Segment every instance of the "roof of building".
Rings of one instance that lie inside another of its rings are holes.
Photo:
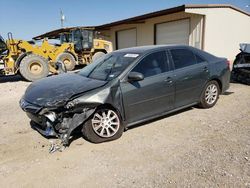
[[[228,4],[186,4],[188,5],[183,5],[175,7],[149,13],[129,18],[109,23],[97,26],[87,27],[82,27],[80,28],[85,28],[90,29],[88,28],[95,29],[108,29],[111,27],[116,26],[122,24],[129,24],[144,23],[144,20],[147,19],[165,15],[179,12],[183,12],[187,9],[193,9],[212,8],[229,8],[244,14],[250,17],[250,13],[243,10],[232,5]],[[72,27],[68,28],[63,28],[51,31],[33,38],[37,40],[45,38],[45,37],[50,38],[56,38],[55,36],[59,37],[58,36],[59,33],[66,32],[75,28],[77,27]]]
[[[174,13],[185,11],[186,9],[205,8],[229,8],[242,13],[248,16],[250,16],[250,13],[236,7],[232,5],[228,4],[186,4],[188,5],[183,5],[171,8],[165,9],[158,11],[145,14],[139,16],[133,17],[126,19],[113,22],[102,25],[95,27],[98,29],[103,29],[111,27],[122,24],[141,23],[143,20],[156,17]]]

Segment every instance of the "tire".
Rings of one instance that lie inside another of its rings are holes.
[[[21,62],[19,68],[20,73],[23,78],[29,81],[34,81],[43,78],[47,77],[49,73],[49,68],[48,61],[44,58],[38,55],[32,54],[31,54],[24,57]]]
[[[105,55],[105,53],[103,52],[96,52],[92,57],[92,62],[96,61],[96,60]]]
[[[57,62],[60,61],[65,64],[67,70],[70,71],[74,70],[75,69],[76,61],[73,55],[69,53],[65,52],[60,54],[59,54],[57,58]]]
[[[100,143],[110,141],[117,139],[121,137],[124,131],[124,127],[123,127],[121,119],[119,115],[116,111],[107,108],[103,108],[101,109],[97,109],[96,111],[87,122],[83,125],[82,132],[84,138],[89,141],[93,143]],[[106,114],[104,116],[103,112],[104,113]]]
[[[209,81],[206,85],[203,91],[201,96],[201,100],[199,106],[203,108],[209,108],[213,107],[216,103],[219,97],[220,89],[219,85],[217,81],[211,80],[213,81]]]

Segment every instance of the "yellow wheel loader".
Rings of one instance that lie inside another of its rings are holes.
[[[56,39],[60,40],[60,45],[71,43],[75,44],[74,45],[74,50],[75,51],[70,54],[76,59],[76,62],[70,61],[69,58],[65,58],[64,56],[60,56],[59,60],[63,62],[68,70],[72,70],[73,69],[75,65],[74,63],[79,64],[88,64],[104,55],[105,54],[113,51],[113,48],[112,43],[106,40],[102,39],[98,32],[94,28],[86,27],[73,27],[71,28],[63,28],[49,32],[39,36],[33,38],[33,39],[38,40],[44,39],[45,38],[52,39]]]
[[[66,43],[58,46],[49,44],[48,40],[46,39],[43,40],[41,45],[35,45],[33,41],[29,41],[13,39],[12,34],[8,32],[8,40],[4,41],[4,40],[0,35],[0,74],[5,75],[14,75],[20,73],[22,77],[29,81],[34,81],[48,76],[50,72],[53,73],[59,73],[56,69],[56,62],[59,61],[62,57],[65,59],[69,59],[69,61],[76,61],[74,57],[74,45],[71,43]]]

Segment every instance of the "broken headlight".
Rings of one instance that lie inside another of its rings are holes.
[[[57,117],[55,112],[47,112],[49,113],[45,113],[44,116],[50,120],[52,122],[54,122],[55,121]]]
[[[80,102],[76,99],[73,100],[68,102],[65,107],[67,109],[71,109],[76,106],[76,105]]]

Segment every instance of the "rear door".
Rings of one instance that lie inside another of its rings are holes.
[[[126,114],[126,119],[129,120],[128,123],[135,122],[164,112],[172,109],[174,100],[174,87],[172,79],[173,75],[173,72],[169,70],[168,64],[168,60],[166,55],[166,51],[159,51],[148,55],[137,64],[131,72],[138,72],[143,74],[145,78],[143,80],[135,82],[125,82],[121,83],[121,89],[123,94],[123,98],[124,106]]]
[[[175,89],[176,93],[175,100],[175,106],[176,108],[187,105],[191,104],[200,100],[200,96],[205,83],[207,82],[209,76],[208,65],[206,61],[196,54],[193,53],[190,49],[186,48],[177,48],[175,49],[171,49],[170,52],[175,69],[174,71]]]

